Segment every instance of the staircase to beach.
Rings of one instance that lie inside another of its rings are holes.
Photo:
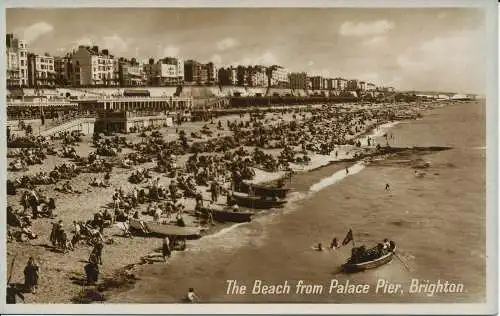
[[[93,133],[93,126],[95,121],[95,117],[91,115],[80,115],[66,120],[62,120],[58,121],[50,122],[44,126],[40,127],[40,136],[50,136],[61,132],[79,130],[86,134]]]

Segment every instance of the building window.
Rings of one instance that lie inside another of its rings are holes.
[[[24,66],[25,65],[24,60],[21,60],[21,66]]]

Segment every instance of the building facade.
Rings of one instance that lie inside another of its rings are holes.
[[[216,66],[211,62],[210,62],[202,66],[205,67],[207,72],[207,83],[211,85],[218,83],[218,70]]]
[[[65,56],[63,57],[54,57],[55,82],[56,87],[57,86],[66,86],[72,83],[72,76],[73,72],[72,68],[71,57],[69,56]]]
[[[353,80],[348,80],[347,87],[348,90],[353,91],[358,90],[359,88],[359,84],[358,80],[352,79]]]
[[[138,63],[135,59],[129,60],[122,58],[118,59],[118,69],[119,85],[124,87],[131,86],[142,86],[146,85],[144,72],[143,70],[143,66]]]
[[[250,87],[267,87],[268,82],[266,73],[267,69],[266,67],[259,65],[255,66],[249,66],[247,67],[246,76],[246,84]]]
[[[327,78],[326,81],[327,81],[326,84],[326,89],[331,90],[335,90],[335,82],[333,78]]]
[[[275,65],[274,65],[268,68],[268,75],[270,78],[270,86],[272,87],[289,88],[290,84],[289,77],[289,73],[287,69],[281,66]]]
[[[55,87],[55,82],[56,74],[54,66],[54,57],[50,56],[47,52],[45,55],[32,54],[28,54],[28,87]]]
[[[28,56],[27,45],[26,41],[18,39],[12,34],[6,34],[6,60],[7,58],[6,73],[7,87],[15,87],[28,86]]]
[[[315,76],[311,77],[311,86],[312,90],[322,90],[326,89],[325,82],[326,84],[326,79],[321,76]]]
[[[307,73],[303,72],[297,73],[293,72],[289,74],[290,89],[307,89],[307,84],[308,78]]]
[[[71,57],[71,62],[72,62],[74,75],[72,77],[72,84],[75,86],[117,86],[119,83],[117,64],[113,55],[110,55],[108,50],[104,49],[100,52],[98,46],[92,46],[94,47],[80,45]]]
[[[147,79],[146,80],[149,85],[158,86],[170,86],[181,85],[184,81],[185,70],[184,63],[182,59],[170,57],[167,57],[159,60],[155,64],[154,60],[150,59],[149,63],[144,65],[143,68],[144,74]]]
[[[211,62],[206,64],[200,63],[194,60],[187,60],[184,65],[184,81],[193,84],[203,85],[208,84],[210,85],[215,84],[218,82],[219,73],[215,65]]]
[[[376,85],[372,83],[367,83],[366,86],[366,90],[369,91],[375,91],[376,89]]]
[[[346,79],[340,78],[335,78],[333,79],[334,85],[334,89],[339,91],[343,91],[347,90],[348,85],[348,81]]]
[[[220,68],[218,71],[218,76],[219,84],[222,85],[237,85],[237,70],[235,67],[231,66],[231,67],[224,68]]]

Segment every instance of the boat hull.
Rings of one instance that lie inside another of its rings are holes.
[[[141,226],[141,222],[137,220],[130,220],[130,229],[138,231],[143,233],[145,228],[150,235],[165,236],[173,236],[194,239],[201,237],[201,233],[200,229],[192,227],[183,227],[172,225],[168,225],[160,224],[152,222],[144,222]]]
[[[285,198],[290,189],[285,188],[269,187],[263,185],[253,184],[242,182],[239,187],[239,189],[241,192],[249,194],[252,188],[253,194],[254,194],[258,196],[273,197],[275,196],[280,198],[283,199]]]
[[[279,208],[283,207],[286,201],[282,200],[278,201],[267,199],[259,197],[240,194],[234,193],[232,197],[235,204],[245,207],[249,208],[262,209]]]
[[[253,214],[252,212],[245,212],[243,211],[239,212],[235,212],[230,209],[222,210],[215,209],[211,208],[201,208],[200,211],[205,217],[208,217],[208,213],[211,212],[214,219],[219,222],[239,222],[237,223],[246,222],[250,222]]]
[[[343,265],[343,270],[346,272],[355,272],[362,271],[379,267],[388,263],[392,260],[395,253],[395,250],[375,260],[360,263],[354,264],[347,263]]]

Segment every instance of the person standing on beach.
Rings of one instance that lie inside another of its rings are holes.
[[[98,264],[102,265],[102,254],[103,246],[104,246],[101,240],[99,240],[95,245],[89,257],[89,262],[92,263]]]
[[[349,170],[347,166],[345,169],[346,173],[347,176],[349,174]]]
[[[34,294],[35,294],[35,291],[38,284],[39,274],[39,267],[35,262],[33,257],[30,257],[26,266],[24,270],[24,278],[25,276],[24,288],[25,290]]]
[[[390,190],[390,186],[387,182],[385,188],[386,191]]]

